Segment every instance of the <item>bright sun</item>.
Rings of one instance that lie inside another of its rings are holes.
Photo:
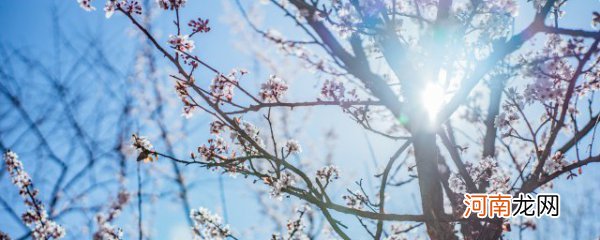
[[[442,87],[442,83],[446,81],[446,70],[441,70],[438,77],[438,81],[436,83],[432,82],[428,83],[423,91],[421,95],[421,99],[423,106],[426,110],[428,114],[429,119],[431,122],[435,122],[437,115],[446,102],[446,90]]]

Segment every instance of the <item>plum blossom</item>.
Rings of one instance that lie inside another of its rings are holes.
[[[451,190],[455,193],[462,194],[467,192],[466,189],[466,185],[462,178],[456,173],[452,173],[449,178],[448,181],[449,186]]]
[[[210,133],[213,134],[217,135],[221,133],[225,128],[226,126],[222,121],[216,120],[217,121],[212,121],[210,124]]]
[[[198,20],[190,20],[190,23],[189,21],[188,26],[192,28],[192,34],[199,33],[205,33],[210,31],[212,29],[208,26],[209,20],[209,19],[204,20],[201,18],[196,19]]]
[[[128,14],[142,14],[142,7],[140,3],[136,0],[107,0],[105,4],[104,10],[106,18],[110,18],[118,8],[122,10]],[[80,0],[79,3],[82,8],[87,11],[95,10],[95,8],[90,5],[91,0]]]
[[[213,78],[212,82],[210,86],[210,92],[212,96],[218,99],[223,99],[229,101],[233,99],[234,95],[234,91],[235,87],[238,83],[236,76],[237,74],[237,70],[233,70],[231,73],[226,76],[220,74]]]
[[[134,0],[122,0],[122,1],[117,3],[117,2],[113,0],[108,0],[117,4],[117,7],[119,7],[125,12],[129,14],[142,14],[142,7],[140,3],[138,1]],[[105,13],[108,14],[108,13],[109,12]]]
[[[560,171],[566,166],[568,165],[564,155],[559,151],[558,151],[551,157],[552,158],[545,161],[543,170],[547,173],[550,174],[555,172]]]
[[[563,95],[564,90],[562,88],[549,78],[545,77],[539,77],[541,78],[536,78],[533,84],[529,84],[526,88],[524,93],[526,97],[529,102],[536,100],[543,102],[556,100]]]
[[[288,89],[288,87],[286,83],[281,79],[274,75],[270,75],[270,76],[267,82],[261,85],[261,89],[259,94],[262,100],[268,102],[276,102],[280,100],[280,99],[285,93]]]
[[[24,223],[32,229],[32,237],[37,240],[53,238],[54,239],[60,239],[64,237],[66,233],[64,228],[48,218],[47,213],[43,204],[38,198],[38,190],[34,188],[31,179],[25,170],[24,170],[22,162],[18,159],[18,155],[9,150],[4,154],[4,158],[7,169],[11,177],[12,183],[16,185],[19,189],[19,193],[24,200],[25,204],[28,208],[24,214],[21,217]]]
[[[346,206],[350,207],[351,208],[361,210],[365,205],[368,201],[367,197],[364,195],[359,191],[355,191],[355,192],[348,195],[343,195],[342,197],[346,202]]]
[[[339,6],[335,6],[340,23],[332,26],[338,33],[341,38],[348,38],[354,31],[354,26],[360,22],[358,15],[355,10],[351,3],[347,2],[342,4],[336,4]]]
[[[123,230],[120,228],[115,228],[111,223],[121,212],[125,205],[129,202],[130,198],[130,194],[126,191],[122,190],[118,194],[117,198],[111,205],[109,209],[108,214],[101,214],[96,215],[96,221],[98,225],[98,230],[94,233],[93,238],[95,240],[117,240],[122,239],[123,234]]]
[[[146,137],[142,136],[138,136],[134,133],[132,136],[132,146],[139,154],[137,159],[138,161],[151,162],[157,160],[157,155],[154,151],[153,146],[151,143]]]
[[[153,150],[153,146],[149,140],[146,137],[142,136],[138,136],[135,134],[133,134],[132,139],[133,142],[132,145],[136,150],[141,151],[139,152]]]
[[[502,111],[495,117],[494,121],[494,125],[501,130],[509,129],[501,135],[506,138],[513,131],[512,126],[516,124],[520,119],[519,112],[524,108],[525,104],[524,96],[518,93],[516,89],[511,87],[507,89],[507,93],[506,95],[508,100],[502,105]]]
[[[189,94],[186,87],[186,83],[180,81],[176,81],[175,83],[175,87],[177,94],[181,100],[184,105],[183,110],[182,116],[186,118],[187,119],[191,118],[193,115],[193,111],[195,108],[195,104],[194,104],[189,100]],[[193,78],[191,78],[191,82],[193,83]]]
[[[282,172],[278,178],[276,177],[272,177],[265,179],[264,179],[267,184],[271,186],[270,195],[273,198],[280,200],[282,199],[284,189],[286,188],[294,185],[296,181],[294,175],[286,171],[287,172]]]
[[[510,181],[510,177],[507,171],[499,166],[496,160],[492,157],[486,157],[476,162],[476,165],[467,165],[467,171],[474,182],[488,182],[489,184],[485,190],[489,193],[507,193],[511,190]],[[466,193],[467,191],[465,182],[461,175],[452,172],[448,181],[450,189],[454,192],[459,194]]]
[[[216,214],[212,214],[208,209],[202,207],[198,209],[192,209],[190,212],[190,217],[194,223],[193,229],[194,235],[194,239],[209,239],[220,240],[225,239],[232,234],[229,226],[223,224],[220,216]]]
[[[159,7],[165,10],[173,10],[178,9],[185,6],[187,0],[157,0],[157,5],[158,3]]]
[[[192,52],[195,47],[194,41],[190,39],[189,40],[189,35],[180,35],[174,36],[176,35],[170,35],[169,38],[168,43],[174,48],[180,51],[185,52]]]
[[[80,7],[86,11],[94,11],[96,8],[91,5],[92,0],[78,0]]]
[[[312,211],[308,205],[304,204],[294,210],[299,214],[293,219],[289,219],[286,225],[287,231],[287,237],[283,238],[278,234],[274,234],[274,239],[279,239],[283,240],[283,239],[306,240],[310,239],[305,232],[307,226],[303,218],[305,215],[310,213]]]
[[[104,9],[105,13],[105,16],[107,19],[111,17],[114,13],[117,8],[117,2],[112,0],[108,0],[105,5]]]
[[[323,85],[321,89],[321,97],[328,100],[338,100],[344,98],[345,90],[345,88],[342,82],[337,81],[333,80],[326,80]]]
[[[302,149],[298,141],[291,139],[287,141],[285,145],[285,150],[288,154],[292,154],[296,153],[297,154],[302,152]]]
[[[223,138],[219,136],[216,136],[216,137],[208,140],[208,147],[207,145],[203,145],[199,147],[198,148],[198,152],[203,159],[208,160],[214,160],[215,157],[219,158],[223,154],[227,152],[228,148],[227,144]]]
[[[330,182],[334,180],[339,178],[339,171],[337,167],[333,165],[329,165],[317,170],[316,174],[317,178],[326,182]]]
[[[509,173],[502,168],[498,167],[492,168],[492,172],[488,180],[489,184],[490,185],[486,188],[486,192],[491,193],[509,193],[510,189],[511,190]]]
[[[259,136],[260,131],[256,126],[249,122],[242,120],[238,118],[235,120],[239,122],[239,126],[243,131],[250,139],[252,141],[260,147],[264,147],[264,143],[263,139]],[[254,154],[258,153],[258,149],[256,149],[254,145],[249,142],[248,143],[248,139],[244,138],[242,134],[236,131],[231,131],[230,136],[231,140],[235,142],[237,145],[241,147],[244,152],[248,154]]]

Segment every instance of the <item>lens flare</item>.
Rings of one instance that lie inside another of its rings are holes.
[[[439,84],[429,83],[424,90],[422,94],[422,102],[423,106],[427,112],[429,117],[429,121],[435,121],[436,116],[443,106],[445,102],[445,91]]]
[[[437,82],[432,82],[428,83],[421,94],[421,98],[422,104],[428,114],[429,120],[435,123],[437,115],[445,104],[447,99],[446,91],[443,86],[447,79],[447,73],[443,68],[439,73]]]

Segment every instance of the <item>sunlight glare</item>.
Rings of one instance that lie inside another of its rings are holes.
[[[437,115],[441,109],[444,105],[446,100],[446,92],[442,86],[442,85],[446,80],[446,71],[442,69],[439,73],[438,79],[437,83],[433,82],[428,83],[425,88],[421,95],[423,107],[424,107],[428,114],[429,120],[434,123]]]

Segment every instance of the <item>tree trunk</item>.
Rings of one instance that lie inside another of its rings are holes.
[[[457,239],[449,222],[443,220],[445,215],[444,211],[442,187],[440,183],[440,175],[438,169],[436,146],[436,136],[433,131],[421,130],[414,134],[414,146],[418,177],[420,189],[423,213],[426,218],[429,219],[426,223],[428,233],[431,239],[435,240]]]

